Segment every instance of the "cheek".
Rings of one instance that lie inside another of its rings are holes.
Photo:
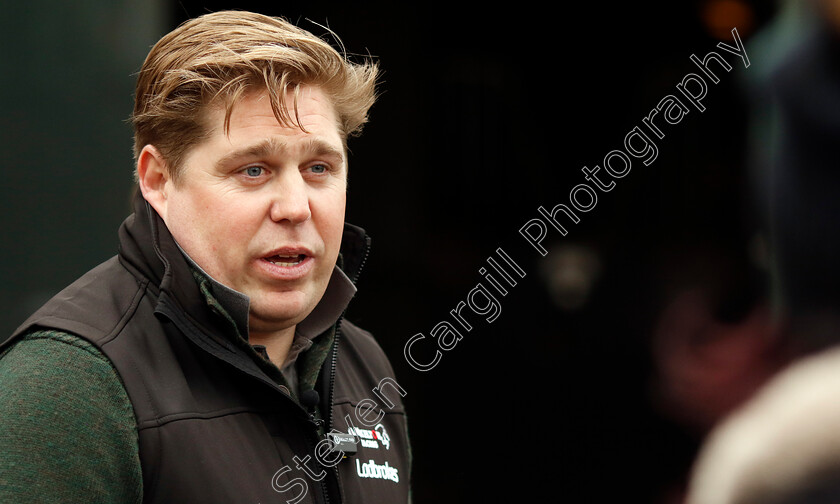
[[[217,258],[235,252],[236,244],[246,241],[240,238],[247,233],[247,223],[244,217],[252,213],[241,204],[233,204],[217,194],[195,191],[172,202],[169,217],[174,227],[170,226],[174,236],[182,245],[200,249],[194,251],[198,256],[211,254]]]
[[[238,254],[242,252],[259,232],[262,222],[261,216],[264,214],[254,202],[246,200],[227,202],[222,200],[216,204],[205,208],[206,213],[202,217],[206,224],[205,229],[211,234],[206,238],[223,254]]]
[[[218,200],[212,204],[198,204],[193,208],[199,212],[194,215],[194,227],[188,231],[193,237],[191,256],[215,279],[235,289],[242,291],[241,277],[249,257],[248,246],[256,232],[252,220],[247,219],[249,212],[241,205],[223,205]]]
[[[321,226],[325,234],[324,239],[329,243],[336,245],[340,243],[344,224],[346,201],[346,193],[343,191],[332,195],[324,201],[321,207]]]

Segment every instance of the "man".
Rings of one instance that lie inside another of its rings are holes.
[[[191,20],[158,41],[139,72],[134,111],[136,173],[139,189],[134,212],[121,226],[119,254],[83,276],[37,311],[0,348],[0,502],[408,502],[409,449],[401,397],[406,394],[394,378],[390,363],[371,336],[341,317],[355,290],[354,283],[367,256],[368,239],[361,229],[344,224],[348,137],[359,131],[375,98],[376,64],[351,64],[322,40],[282,20],[245,12],[219,12]]]

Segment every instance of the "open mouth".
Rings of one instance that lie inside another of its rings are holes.
[[[282,255],[279,254],[263,258],[263,260],[267,261],[277,266],[284,267],[291,267],[295,266],[299,264],[305,260],[307,256],[305,254],[289,255]]]

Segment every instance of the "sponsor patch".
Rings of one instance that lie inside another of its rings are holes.
[[[386,460],[383,465],[378,464],[372,459],[365,463],[360,462],[357,458],[355,461],[358,476],[364,478],[369,478],[390,480],[398,484],[399,480],[399,472],[397,468],[391,467]]]
[[[348,427],[348,434],[354,435],[359,438],[361,446],[366,448],[379,449],[380,445],[385,447],[386,451],[390,449],[390,438],[385,427],[381,424],[377,424],[373,430],[354,427]]]

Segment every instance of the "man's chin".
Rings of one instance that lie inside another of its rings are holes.
[[[255,303],[252,302],[250,313],[249,329],[253,332],[271,332],[280,331],[296,325],[305,319],[314,308],[314,304],[306,302],[302,299],[295,299],[295,296],[282,296],[287,299],[277,299]]]

